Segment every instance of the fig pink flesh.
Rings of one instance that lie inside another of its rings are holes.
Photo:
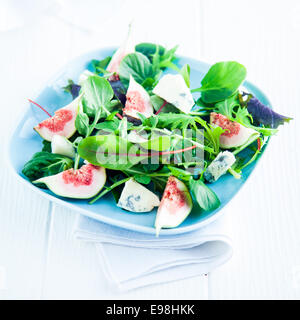
[[[184,183],[178,179],[170,175],[157,213],[155,224],[157,236],[161,228],[172,228],[177,226],[182,223],[191,211],[192,207],[192,199],[188,190]]]
[[[63,172],[62,177],[63,179],[66,184],[73,184],[75,187],[81,185],[91,185],[93,181],[93,170],[99,170],[99,167],[94,166],[90,164],[82,166],[80,169],[74,170],[73,168],[65,171]]]
[[[45,120],[38,125],[41,128],[45,127],[53,132],[58,132],[63,130],[65,126],[65,124],[73,119],[73,114],[71,110],[66,110],[62,109],[57,111],[56,111],[54,116],[50,118]]]
[[[182,191],[178,189],[176,179],[175,181],[174,177],[170,177],[170,178],[165,189],[162,200],[162,205],[166,206],[166,209],[170,211],[171,214],[175,214],[176,211],[181,208],[185,205],[186,201],[185,193]]]
[[[250,128],[245,127],[237,122],[229,120],[226,116],[213,112],[210,115],[210,121],[212,125],[218,126],[226,130],[220,137],[220,146],[223,148],[231,148],[238,147],[245,143],[251,136],[258,133],[254,130]]]
[[[144,101],[142,95],[137,91],[132,91],[127,94],[127,98],[125,106],[124,110],[123,108],[124,113],[129,110],[135,110],[138,112],[143,113],[146,109]]]
[[[67,138],[71,137],[76,131],[75,124],[75,120],[77,115],[77,111],[79,100],[77,98],[68,105],[56,111],[54,116],[45,120],[39,124],[34,128],[40,135],[44,139],[51,142],[54,135],[59,135],[63,136]]]
[[[214,113],[211,113],[211,121],[214,125],[215,124],[225,130],[226,130],[222,135],[222,136],[231,137],[238,134],[240,130],[241,125],[238,123],[230,120],[225,116],[221,114],[216,113],[212,112]]]
[[[125,108],[123,109],[123,113],[134,118],[139,118],[138,112],[142,114],[146,117],[150,117],[153,113],[153,108],[151,102],[150,97],[147,91],[140,84],[136,82],[132,76],[130,76],[129,88],[126,94],[126,99]]]

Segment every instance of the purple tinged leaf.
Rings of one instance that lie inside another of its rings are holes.
[[[80,93],[81,86],[76,84],[72,84],[70,90],[71,96],[72,94],[73,99],[77,98],[79,95],[79,91]]]
[[[71,94],[73,99],[77,98],[79,95],[79,94],[81,87],[80,85],[76,84],[71,80],[68,80],[68,85],[63,88],[65,91],[70,93]]]
[[[120,80],[116,80],[118,81],[109,81],[112,88],[117,99],[125,106],[126,100],[126,90],[124,86]]]
[[[247,108],[250,114],[252,115],[253,119],[263,125],[268,126],[271,128],[276,128],[280,125],[285,124],[283,123],[288,122],[293,119],[292,118],[281,115],[277,113],[270,108],[266,106],[262,103],[255,97],[253,97],[248,101],[247,106]]]

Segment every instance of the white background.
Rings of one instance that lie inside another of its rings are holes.
[[[1,104],[0,148],[0,299],[92,298],[165,299],[277,299],[300,298],[300,229],[299,190],[300,172],[298,119],[300,106],[299,76],[300,66],[300,0],[273,1],[203,0],[107,1],[69,1],[1,0],[0,5],[0,78]],[[247,66],[248,78],[266,93],[276,110],[295,119],[290,124],[280,128],[279,134],[273,138],[261,162],[241,192],[234,198],[229,207],[234,247],[234,256],[228,263],[206,276],[140,289],[123,294],[113,292],[106,281],[98,265],[93,246],[72,239],[71,232],[75,214],[40,197],[15,180],[14,176],[8,171],[5,162],[5,146],[9,131],[13,129],[16,117],[23,112],[26,97],[32,97],[47,79],[72,58],[93,49],[120,44],[124,38],[128,22],[135,17],[135,36],[137,41],[154,41],[170,47],[180,43],[179,53],[212,63],[223,60],[236,60]],[[15,8],[22,8],[16,14]]]

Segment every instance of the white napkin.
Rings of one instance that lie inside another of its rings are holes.
[[[111,284],[116,288],[121,291],[133,289],[144,286],[177,280],[195,276],[205,274],[229,260],[232,254],[231,238],[224,234],[229,233],[229,220],[226,214],[224,214],[213,222],[198,230],[183,234],[168,236],[159,236],[158,238],[153,235],[145,234],[127,230],[109,225],[92,219],[79,214],[73,232],[76,239],[87,241],[94,242],[98,256],[104,272]]]

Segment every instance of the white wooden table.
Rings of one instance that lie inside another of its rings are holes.
[[[300,115],[300,92],[299,88],[300,56],[300,1],[240,1],[236,0],[134,1],[124,1],[121,13],[111,20],[102,21],[103,12],[99,11],[98,29],[92,31],[87,28],[77,27],[61,18],[48,14],[38,17],[22,28],[0,33],[0,70],[1,110],[0,143],[1,149],[0,192],[0,299],[79,299],[152,299],[203,299],[300,298],[300,231],[299,188],[300,174],[299,131],[296,126]],[[122,43],[126,30],[126,26],[132,17],[136,18],[136,41],[154,41],[169,46],[180,44],[179,53],[213,63],[222,60],[237,60],[248,68],[248,78],[265,91],[277,111],[294,117],[294,121],[281,128],[280,132],[271,142],[261,162],[250,180],[232,202],[230,206],[234,247],[234,256],[227,264],[206,276],[140,289],[119,295],[111,291],[97,263],[93,245],[72,240],[71,231],[75,216],[74,212],[51,203],[19,184],[7,169],[5,161],[5,142],[18,114],[23,112],[22,107],[26,98],[31,97],[46,80],[70,59],[92,49]]]

